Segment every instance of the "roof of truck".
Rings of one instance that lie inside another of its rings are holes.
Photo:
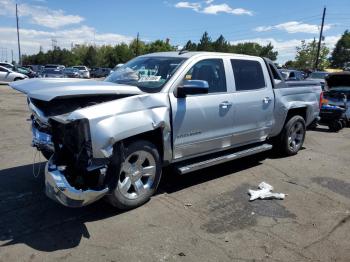
[[[255,57],[253,56],[245,55],[241,54],[227,53],[215,52],[195,51],[171,51],[169,52],[160,52],[152,53],[144,55],[142,55],[146,57],[149,56],[172,57],[176,57],[189,58],[198,55],[217,55],[228,56],[247,57]]]

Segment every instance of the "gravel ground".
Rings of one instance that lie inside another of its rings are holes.
[[[350,261],[350,174],[349,170],[350,156],[350,129],[344,129],[338,133],[331,133],[324,129],[308,132],[304,147],[296,157],[280,158],[269,153],[221,165],[180,177],[166,169],[158,193],[146,205],[128,212],[119,212],[103,201],[84,208],[76,209],[65,208],[46,198],[43,192],[43,173],[44,161],[38,154],[34,171],[39,177],[33,177],[34,150],[29,146],[31,138],[25,97],[4,85],[0,86],[0,261],[217,261]],[[275,187],[275,191],[288,194],[285,200],[258,200],[250,203],[247,189],[256,187],[261,181],[266,181]]]

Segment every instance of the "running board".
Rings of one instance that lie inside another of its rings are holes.
[[[262,144],[262,145],[250,148],[240,151],[233,153],[228,154],[210,159],[185,165],[181,166],[181,164],[177,165],[176,167],[180,175],[192,172],[197,170],[206,168],[215,165],[223,163],[248,156],[252,155],[272,149],[272,145],[268,144]]]

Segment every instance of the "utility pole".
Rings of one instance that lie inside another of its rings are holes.
[[[12,59],[11,60],[11,64],[12,64],[14,60],[13,59],[13,49],[11,49],[11,55]]]
[[[16,3],[16,16],[17,32],[18,48],[18,52],[19,58],[18,62],[20,66],[22,64],[22,60],[21,53],[20,45],[19,30],[19,25],[18,12],[18,8]]]
[[[323,31],[324,23],[326,12],[326,7],[324,7],[323,12],[321,27],[320,32],[318,45],[316,58],[315,65],[314,69],[316,70],[318,69],[319,59],[320,52],[322,39],[323,39]]]
[[[137,33],[136,44],[136,48],[135,53],[136,51],[136,56],[140,55],[139,54],[139,32]]]

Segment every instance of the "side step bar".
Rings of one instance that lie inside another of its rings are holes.
[[[231,153],[221,156],[206,160],[189,164],[181,166],[181,164],[180,164],[176,167],[179,174],[186,174],[197,170],[206,168],[215,165],[223,163],[248,156],[262,152],[272,149],[272,145],[268,144],[264,144],[233,153]]]

